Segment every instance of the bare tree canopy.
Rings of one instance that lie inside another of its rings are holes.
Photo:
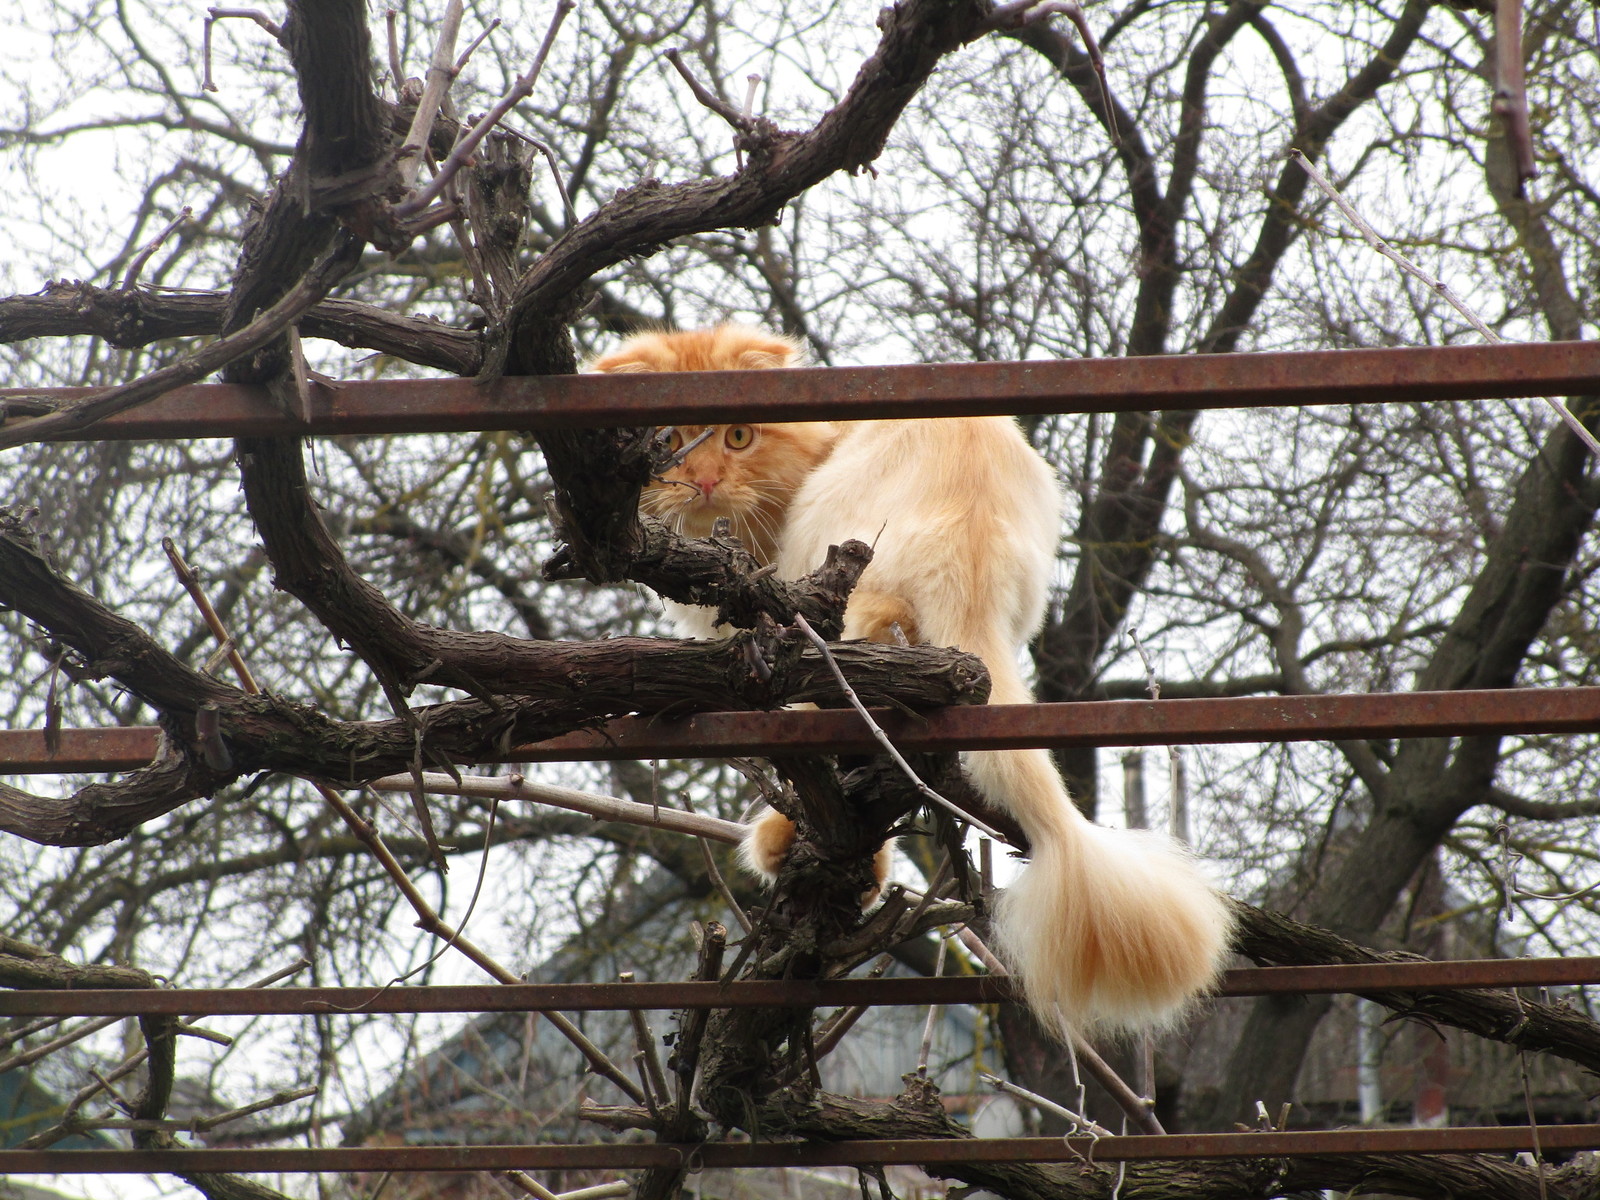
[[[0,983],[17,988],[472,980],[815,977],[858,970],[983,971],[983,951],[931,931],[984,924],[985,898],[953,823],[884,758],[526,765],[491,787],[467,768],[610,718],[837,702],[829,666],[794,617],[830,636],[872,549],[849,542],[803,581],[777,580],[733,540],[682,538],[637,510],[664,450],[648,428],[144,442],[93,439],[97,421],[204,378],[260,387],[293,415],[314,382],[564,375],[639,328],[745,321],[797,338],[818,366],[1471,344],[1481,338],[1447,290],[1508,341],[1585,340],[1600,320],[1600,25],[1582,4],[1473,4],[907,0],[876,13],[820,0],[529,5],[286,3],[268,11],[54,1],[17,16],[0,82],[0,159],[9,181],[0,263],[0,616],[7,729],[159,725],[157,759],[126,775],[0,781]],[[1581,438],[1537,400],[1366,405],[1021,418],[1070,499],[1047,620],[1031,651],[1041,701],[1595,685],[1597,469]],[[224,1036],[168,1020],[21,1023],[0,1031],[0,1074],[50,1101],[10,1144],[327,1144],[470,1135],[461,1109],[419,1103],[442,1087],[469,1095],[478,1140],[954,1138],[981,1126],[979,1072],[992,1070],[1101,1124],[1122,1118],[1018,1006],[972,1014],[944,1060],[845,1014],[731,1009],[682,1019],[665,1062],[655,1033],[555,1016],[534,1026],[369,1014],[241,1021]],[[1183,756],[1056,754],[1087,816],[1183,831],[1241,915],[1237,949],[1260,964],[1598,953],[1593,736],[1514,735],[1201,748]],[[1158,1128],[1224,1131],[1293,1100],[1297,1127],[1352,1122],[1358,1040],[1392,1118],[1421,1120],[1424,1085],[1443,1085],[1452,1119],[1591,1119],[1600,1032],[1581,993],[1382,993],[1392,1024],[1331,998],[1220,1000],[1152,1048],[1100,1047],[1150,1095]],[[1003,1196],[1261,1196],[1360,1186],[1405,1195],[1593,1196],[1583,1170],[1467,1156],[1073,1168],[945,1163],[938,1173]],[[986,700],[983,664],[946,647],[842,644],[829,651],[864,701],[915,712]],[[733,823],[758,799],[804,811],[809,835],[768,894],[738,874]],[[1450,288],[1406,276],[1372,251],[1306,170],[1314,163],[1380,234]],[[663,639],[659,598],[716,606],[739,633],[715,643]],[[915,760],[932,785],[1000,830],[949,754]],[[909,1078],[897,1100],[851,1098],[849,1072],[878,1057]],[[903,834],[886,902],[862,915],[875,850]],[[240,1176],[184,1176],[208,1197],[279,1194]],[[651,1169],[631,1181],[639,1197],[681,1194],[685,1172]],[[1063,1118],[1000,1105],[1011,1130],[1064,1132]],[[1600,429],[1600,397],[1563,399],[1584,429]],[[374,1195],[386,1182],[324,1179],[324,1194]]]

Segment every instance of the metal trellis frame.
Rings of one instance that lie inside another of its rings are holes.
[[[417,433],[685,422],[1124,411],[1398,401],[1423,402],[1600,392],[1600,343],[1546,344],[639,376],[397,381],[312,385],[308,420],[285,414],[259,389],[210,384],[187,387],[66,437],[94,439],[185,438],[280,434]],[[1154,1160],[1347,1154],[1563,1151],[1600,1148],[1600,1125],[1142,1135],[1092,1139],[1022,1138],[683,1145],[623,1144],[131,1151],[0,1150],[0,1172],[427,1171],[675,1166],[690,1158],[706,1167]],[[916,750],[1042,746],[1179,744],[1511,733],[1600,733],[1600,688],[1534,688],[1476,692],[1207,698],[950,708],[924,717],[880,714],[896,744]],[[1012,989],[1003,977],[637,983],[439,987],[0,991],[0,1016],[187,1015],[717,1008],[756,1005],[953,1004],[1009,1001]],[[706,713],[675,720],[629,720],[506,752],[506,762],[755,754],[778,749],[860,753],[875,748],[852,712]],[[1271,967],[1229,971],[1219,996],[1600,984],[1600,957]],[[157,747],[154,728],[63,730],[51,746],[41,731],[0,731],[0,774],[125,770],[148,764]],[[0,417],[73,402],[87,390],[0,389]]]

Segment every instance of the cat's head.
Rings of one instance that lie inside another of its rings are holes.
[[[688,536],[709,536],[718,517],[727,517],[735,534],[761,562],[771,562],[788,506],[801,482],[828,455],[837,433],[831,423],[781,423],[671,427],[668,447],[682,460],[651,481],[641,496],[641,510],[664,519]]]
[[[806,475],[827,456],[837,435],[837,427],[827,421],[772,424],[681,425],[664,431],[676,461],[648,485],[641,497],[641,511],[662,518],[686,536],[709,536],[718,518],[727,517],[734,533],[761,562],[771,562],[789,502]],[[801,358],[798,346],[786,339],[745,327],[724,325],[712,329],[635,335],[615,351],[593,362],[593,370],[614,373],[775,368],[796,364]]]
[[[805,361],[802,347],[791,339],[746,326],[725,324],[705,329],[677,331],[651,331],[633,335],[613,351],[591,362],[590,370],[611,373],[632,373],[760,369],[799,366]]]

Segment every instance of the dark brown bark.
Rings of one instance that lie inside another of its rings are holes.
[[[0,986],[16,989],[136,988],[155,987],[156,979],[145,971],[134,968],[91,964],[74,964],[43,948],[10,936],[0,935]]]
[[[168,339],[214,335],[221,330],[228,299],[224,293],[169,292],[140,287],[129,289],[97,287],[80,281],[51,282],[38,294],[0,299],[0,342],[78,335],[98,337],[119,348],[133,348]],[[438,321],[396,313],[347,299],[325,299],[309,310],[298,322],[303,335],[333,340],[348,347],[375,350],[421,365],[461,375],[475,374],[481,364],[481,335],[447,326]],[[21,409],[12,401],[12,410],[32,416],[45,408]]]
[[[1399,1016],[1459,1029],[1523,1050],[1549,1053],[1580,1065],[1600,1076],[1600,1026],[1588,1015],[1568,1006],[1515,997],[1509,990],[1465,989],[1362,993]],[[1330,963],[1375,963],[1421,961],[1421,955],[1378,951],[1274,912],[1236,902],[1235,948],[1260,964],[1284,966]]]
[[[1464,1196],[1494,1197],[1498,1200],[1537,1200],[1542,1194],[1536,1170],[1489,1155],[1360,1155],[1350,1156],[1216,1162],[1130,1163],[1123,1174],[1116,1165],[966,1164],[924,1164],[930,1174],[991,1190],[1014,1200],[1106,1200],[1114,1194],[1138,1200],[1260,1200],[1324,1188],[1358,1189],[1427,1200],[1457,1200]],[[797,1132],[822,1139],[957,1138],[971,1135],[944,1112],[935,1089],[908,1075],[906,1090],[892,1102],[861,1100],[825,1094],[771,1105],[767,1110]],[[1548,1196],[1561,1200],[1595,1195],[1593,1177],[1581,1167],[1548,1173]]]
[[[28,530],[0,509],[0,601],[39,625],[74,655],[65,665],[77,677],[111,677],[162,713],[171,756],[113,783],[92,785],[62,801],[46,800],[12,788],[0,790],[4,827],[33,840],[54,844],[96,844],[122,836],[139,824],[255,771],[273,770],[349,784],[410,768],[420,754],[430,763],[480,762],[516,742],[568,732],[604,717],[634,712],[678,713],[802,702],[839,703],[838,688],[827,665],[797,630],[771,627],[712,644],[630,637],[587,643],[539,643],[490,632],[458,633],[395,619],[393,633],[418,662],[438,664],[437,677],[469,679],[484,698],[433,705],[388,722],[338,722],[316,709],[273,696],[251,696],[182,664],[140,629],[60,577],[41,556]],[[834,656],[864,701],[923,709],[953,702],[982,702],[988,679],[973,657],[932,647],[892,647],[860,643],[835,647]],[[202,716],[216,727],[208,734]]]

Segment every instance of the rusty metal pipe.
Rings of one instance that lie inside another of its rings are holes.
[[[1010,979],[993,975],[937,978],[737,981],[726,984],[696,981],[395,987],[187,989],[93,989],[0,991],[0,1016],[351,1014],[410,1012],[581,1011],[779,1006],[834,1007],[873,1005],[972,1004],[1012,1000]],[[1224,997],[1347,992],[1404,991],[1600,983],[1600,957],[1503,959],[1247,968],[1227,971],[1217,994]]]
[[[1469,735],[1476,733],[1600,733],[1600,686],[1435,692],[1106,701],[1007,706],[957,706],[920,716],[875,709],[874,717],[902,750],[926,751],[1096,745],[1101,746],[1205,744]],[[507,750],[503,761],[526,762],[736,756],[800,752],[872,753],[878,746],[854,713],[840,710],[706,713],[680,718],[621,718],[599,728]],[[129,769],[147,764],[157,745],[154,727],[61,730],[58,752],[50,755],[40,730],[0,731],[0,773],[33,773]]]
[[[1349,1154],[1422,1154],[1501,1153],[1533,1150],[1533,1131],[1526,1126],[1429,1129],[1356,1129],[1313,1131],[1146,1135],[1088,1138],[945,1139],[733,1144],[623,1144],[357,1147],[309,1149],[78,1150],[0,1151],[0,1174],[210,1172],[486,1171],[516,1169],[624,1169],[679,1166],[690,1160],[705,1168],[805,1167],[974,1162],[1075,1162],[1090,1156],[1100,1162],[1237,1158],[1279,1158]],[[1546,1151],[1600,1148],[1600,1124],[1539,1126],[1538,1145]]]
[[[295,434],[397,434],[750,421],[783,421],[1034,413],[1073,413],[1450,400],[1600,393],[1600,345],[1591,341],[1460,346],[923,365],[631,375],[502,378],[486,385],[470,379],[347,381],[332,388],[312,382],[306,421],[282,411],[261,388],[209,383],[185,387],[60,439],[177,439]],[[0,405],[40,397],[60,403],[83,399],[92,389],[0,389]]]

